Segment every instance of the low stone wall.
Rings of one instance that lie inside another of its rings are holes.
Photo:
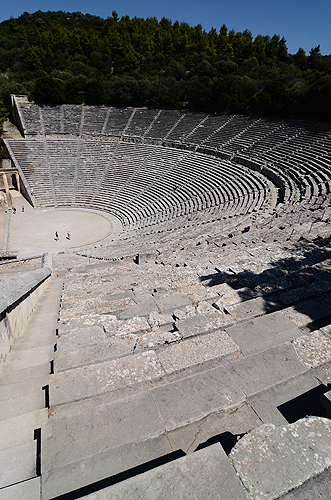
[[[0,364],[4,362],[6,357],[10,350],[12,345],[22,329],[36,304],[39,299],[47,287],[50,281],[52,273],[51,268],[51,259],[45,256],[44,260],[45,264],[43,268],[25,273],[19,276],[8,279],[0,283]]]

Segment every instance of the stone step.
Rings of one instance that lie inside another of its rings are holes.
[[[47,376],[43,378],[35,378],[24,380],[23,381],[5,385],[0,385],[0,401],[3,402],[10,400],[12,398],[17,398],[21,396],[27,396],[31,394],[39,392],[42,389],[43,383],[48,383],[48,378]]]
[[[246,496],[243,487],[222,447],[218,443],[211,446],[158,467],[114,485],[85,496],[86,500],[118,500],[143,498],[147,500],[178,500],[203,500],[207,499],[238,500],[245,500]]]
[[[23,444],[1,450],[0,453],[0,489],[20,482],[32,478],[36,477],[36,455],[37,443],[35,440],[31,440]]]
[[[5,364],[0,367],[0,387],[7,386],[11,384],[15,384],[27,381],[28,380],[37,380],[42,379],[48,376],[50,372],[50,363],[49,362],[35,366],[32,366],[25,369],[12,370],[9,363]]]
[[[0,450],[2,450],[26,443],[34,439],[34,430],[40,428],[43,421],[47,420],[48,416],[48,409],[44,408],[33,412],[13,417],[9,419],[0,421]]]
[[[10,354],[10,363],[8,359],[7,365],[8,365],[12,371],[19,370],[24,370],[28,368],[35,367],[39,365],[47,364],[53,359],[54,349],[52,345],[45,345],[28,349],[12,350]]]
[[[302,333],[299,329],[296,324],[291,321],[281,312],[275,312],[267,315],[249,320],[230,327],[226,327],[225,330],[233,339],[237,343],[243,354],[248,354],[264,350],[294,339],[302,335]]]
[[[0,421],[7,420],[11,418],[45,408],[45,391],[42,391],[40,387],[40,391],[12,398],[8,400],[1,402],[0,411]]]
[[[0,489],[0,500],[40,500],[40,477],[36,477],[31,479]]]
[[[91,365],[76,368],[57,373],[50,376],[50,405],[54,406],[71,402],[105,393],[119,390],[131,385],[138,385],[147,382],[159,379],[164,377],[165,373],[154,351],[150,350],[138,354]]]
[[[48,491],[46,498],[58,495],[123,471],[181,448],[192,442],[192,435],[185,436],[185,432],[181,430],[193,422],[200,421],[210,414],[230,408],[237,408],[245,402],[245,395],[227,372],[225,367],[220,367],[142,392],[107,404],[93,405],[90,399],[83,411],[79,402],[51,409],[52,416],[42,427],[43,444],[42,448],[43,492]],[[79,472],[83,466],[86,473],[83,478]],[[206,440],[212,436],[207,434]]]

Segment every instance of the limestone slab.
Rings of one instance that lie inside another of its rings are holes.
[[[321,399],[321,401],[326,411],[327,415],[327,416],[330,420],[331,414],[331,391],[327,391],[329,392],[324,393]]]
[[[289,290],[287,290],[278,294],[278,298],[283,305],[288,306],[296,302],[304,300],[314,295],[315,292],[312,289],[307,286],[301,286],[303,287],[299,287]]]
[[[246,398],[242,391],[230,376],[224,367],[220,367],[174,382],[152,389],[153,397],[161,415],[167,430],[175,428],[201,418],[215,411],[237,405]]]
[[[45,392],[40,389],[38,392],[28,394],[16,397],[11,398],[10,400],[2,401],[0,407],[0,421],[9,419],[16,416],[21,415],[25,413],[30,413],[36,410],[40,409],[45,408]]]
[[[231,433],[235,436],[249,431],[263,423],[257,414],[247,402],[242,402],[237,406],[224,410],[217,411],[200,419],[178,428],[170,430],[167,434],[168,439],[173,449],[180,449],[189,454],[196,450],[200,445],[205,444],[210,439],[215,439],[225,433]]]
[[[102,324],[108,338],[114,335],[125,335],[141,331],[149,330],[150,326],[146,318],[139,316],[135,316],[130,318],[126,320],[119,320],[114,316],[110,315],[106,315],[102,320]]]
[[[120,500],[124,499],[169,500],[202,500],[206,499],[225,500],[246,500],[242,485],[221,446],[217,443],[188,456],[183,457],[164,465],[151,470],[110,487],[88,495],[85,500]]]
[[[229,355],[233,355],[239,351],[239,347],[225,331],[215,331],[215,332],[187,339],[177,344],[168,347],[159,352],[158,356],[163,367],[166,373],[170,373],[181,370],[193,365],[200,364],[209,360]]]
[[[161,434],[156,436],[147,437],[114,448],[110,448],[97,454],[86,457],[74,462],[69,463],[62,467],[46,470],[42,475],[42,496],[43,500],[51,500],[60,495],[65,494],[82,487],[89,485],[106,478],[110,477],[159,458],[168,454],[173,451],[165,434]]]
[[[74,317],[74,316],[70,314],[70,311],[61,311],[60,320],[58,327],[58,331],[60,335],[64,333],[70,332],[74,330],[88,328],[97,325],[102,318],[102,315],[92,313],[88,314],[83,314],[78,317]]]
[[[23,482],[12,485],[0,490],[0,500],[40,500],[40,477],[35,477],[35,478],[27,480]]]
[[[264,316],[252,319],[225,329],[228,333],[240,347],[245,354],[256,350],[263,350],[278,344],[286,340],[290,340],[301,335],[301,332],[294,323],[293,323],[280,312],[276,312]]]
[[[89,408],[88,410],[57,417],[56,412],[42,427],[43,440],[42,459],[42,466],[44,471],[60,467],[84,458],[148,437],[157,436],[164,433],[164,426],[150,392],[144,392],[105,404]]]
[[[192,303],[188,296],[185,294],[174,294],[167,297],[164,297],[156,298],[156,303],[161,312],[173,311],[175,309],[187,306],[192,305]]]
[[[16,383],[23,381],[42,378],[46,376],[50,373],[50,366],[49,362],[41,365],[33,366],[25,369],[13,370],[9,364],[7,365],[5,364],[0,370],[0,386]]]
[[[183,338],[186,338],[205,333],[211,332],[225,327],[234,322],[230,315],[214,311],[216,312],[212,314],[202,315],[198,315],[177,321],[175,326],[178,328],[179,332]]]
[[[161,328],[155,327],[151,329],[153,330],[138,335],[137,349],[150,349],[156,346],[161,345],[170,344],[178,341],[182,339],[181,338],[178,332],[165,331]]]
[[[307,417],[292,424],[276,427],[272,424],[265,424],[246,435],[237,443],[231,452],[230,457],[237,472],[242,482],[254,499],[269,500],[276,498],[299,486],[309,479],[329,468],[331,464],[330,450],[331,446],[331,420],[317,417]]]
[[[273,299],[269,299],[261,297],[256,298],[234,305],[225,307],[224,310],[233,317],[236,321],[240,321],[263,315],[272,312],[280,306]]]
[[[0,385],[0,401],[5,401],[9,399],[27,395],[33,393],[38,392],[41,388],[43,380],[46,380],[46,377],[36,378],[24,380],[23,381],[5,385]]]
[[[288,308],[287,308],[282,311],[285,316],[299,326],[304,326],[331,314],[331,310],[322,305],[318,302],[314,300],[309,300]]]
[[[249,403],[264,423],[272,423],[275,425],[280,425],[287,424],[287,421],[278,408],[281,405],[293,399],[318,387],[320,384],[315,378],[311,377],[309,372],[306,372],[256,394],[248,398]]]
[[[274,385],[284,381],[309,370],[298,359],[293,346],[285,344],[236,360],[230,361],[227,366],[229,373],[247,395],[252,395]]]
[[[96,342],[105,340],[105,333],[100,326],[95,325],[89,327],[81,328],[62,334],[58,335],[57,347],[59,350],[63,348],[71,348],[69,347],[85,344],[91,344]]]
[[[167,325],[168,323],[169,325],[174,322],[173,317],[169,314],[164,314],[157,312],[153,312],[149,315],[148,319],[148,323],[149,323],[151,327]]]
[[[50,403],[53,406],[91,397],[123,388],[132,385],[160,378],[165,374],[153,350],[135,354],[135,355],[77,368],[56,373],[50,377]]]
[[[21,444],[29,442],[34,439],[34,429],[40,428],[42,422],[48,418],[48,411],[47,408],[10,418],[11,419],[0,421],[0,450],[20,445]]]
[[[12,484],[32,478],[36,476],[36,441],[32,441],[13,447],[5,449],[0,451],[0,488],[3,488]]]
[[[331,384],[331,362],[327,362],[310,370],[311,375],[316,378],[319,382],[325,385]]]
[[[150,300],[142,302],[126,309],[122,311],[118,314],[118,318],[121,319],[129,319],[136,316],[148,316],[150,313],[155,312],[159,309],[158,308],[153,298],[151,296]]]
[[[311,477],[305,482],[296,488],[281,496],[281,500],[320,500],[327,499],[331,498],[331,468],[324,470],[321,474]]]
[[[238,303],[254,298],[257,295],[249,288],[235,289],[226,283],[221,284],[211,288],[215,290],[219,296],[219,297],[215,303],[217,307],[221,310],[226,306],[232,305]]]
[[[113,336],[106,340],[93,343],[83,344],[67,348],[63,347],[56,352],[54,356],[54,368],[55,372],[77,367],[101,362],[125,355],[132,354],[137,342],[137,335],[131,334],[124,336]]]
[[[306,334],[299,337],[292,341],[294,347],[298,356],[302,363],[309,367],[316,367],[324,363],[331,361],[331,340],[330,336],[324,334],[318,330]]]

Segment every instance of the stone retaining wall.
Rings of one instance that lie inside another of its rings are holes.
[[[45,257],[43,268],[28,272],[16,277],[10,278],[0,283],[0,364],[4,362],[10,350],[12,345],[22,329],[40,297],[48,286],[52,274],[50,257]]]

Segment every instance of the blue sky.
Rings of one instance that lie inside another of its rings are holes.
[[[43,0],[13,0],[8,2],[4,0],[1,4],[0,11],[0,21],[13,17],[17,17],[25,11],[29,12],[53,10],[59,10],[72,12],[79,11],[96,15],[105,18],[114,10],[121,16],[127,14],[131,17],[156,17],[160,20],[164,16],[174,21],[184,21],[193,26],[200,24],[208,31],[212,26],[218,30],[224,24],[230,29],[237,31],[250,30],[254,37],[259,34],[271,36],[277,34],[286,39],[288,49],[290,53],[296,53],[300,46],[308,53],[311,48],[320,45],[322,55],[331,54],[331,0],[202,0],[112,0],[94,0],[93,2],[84,0],[61,0],[57,1]]]

